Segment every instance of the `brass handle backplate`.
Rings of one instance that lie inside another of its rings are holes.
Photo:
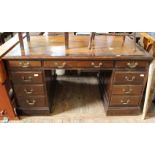
[[[133,75],[130,79],[128,76],[125,76],[125,79],[130,82],[134,81],[136,77],[134,76]]]
[[[29,90],[28,91],[25,87],[24,92],[27,94],[32,94],[33,93],[33,89],[32,88]]]
[[[93,61],[91,64],[94,68],[100,68],[103,64],[101,61],[97,66]]]
[[[31,82],[32,80],[32,76],[28,76],[27,78],[24,76],[21,77],[23,81],[27,82]]]
[[[130,100],[128,98],[125,102],[123,99],[121,99],[121,103],[125,105],[129,104]]]
[[[56,62],[55,61],[55,65],[57,68],[61,68],[60,69],[65,67],[66,63],[67,62],[63,62],[62,65],[60,65]]]
[[[26,99],[26,103],[30,105],[35,105],[36,101],[37,100],[31,100],[33,101],[27,100]]]
[[[131,88],[127,89],[123,88],[122,91],[126,94],[130,94],[133,90]]]
[[[26,61],[22,61],[24,62],[19,62],[19,66],[23,67],[24,68],[30,67],[30,62]]]
[[[127,65],[129,68],[136,68],[138,66],[138,62],[128,62]]]

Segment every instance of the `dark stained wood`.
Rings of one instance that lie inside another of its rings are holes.
[[[17,96],[23,96],[38,95],[44,95],[44,86],[42,85],[34,85],[30,84],[32,85],[15,85],[14,88],[15,92],[16,90]]]
[[[92,60],[144,60],[152,60],[152,57],[142,49],[142,48],[137,45],[136,49],[136,53],[134,50],[134,45],[132,40],[128,38],[126,38],[126,43],[123,47],[119,45],[121,45],[122,41],[122,37],[116,37],[118,38],[112,37],[96,36],[95,43],[96,48],[89,50],[88,48],[89,36],[74,36],[70,35],[70,45],[69,49],[65,49],[64,37],[62,36],[50,36],[47,38],[43,36],[32,36],[31,39],[31,44],[29,45],[25,39],[24,41],[24,45],[25,49],[23,50],[21,49],[19,45],[18,45],[9,52],[3,59],[24,59],[22,60],[28,59],[26,60],[34,59],[38,60],[39,59],[53,59],[62,60],[66,59],[79,60],[85,59]],[[25,53],[25,55],[22,54]]]
[[[41,62],[39,61],[8,61],[8,66],[9,64],[10,68],[28,68],[37,67],[41,67]]]
[[[17,107],[18,114],[25,114],[32,115],[36,114],[50,113],[51,109],[52,103],[49,98],[54,99],[54,87],[56,83],[55,79],[56,77],[55,73],[55,69],[68,69],[96,71],[108,70],[111,73],[104,76],[103,79],[106,79],[102,84],[100,81],[100,87],[107,88],[101,93],[107,100],[105,107],[107,115],[112,114],[134,114],[140,111],[141,102],[147,78],[148,72],[148,67],[152,57],[142,49],[138,46],[136,46],[136,53],[135,50],[135,46],[132,39],[125,38],[125,43],[122,48],[122,37],[114,37],[96,36],[95,41],[95,48],[89,50],[87,46],[89,41],[89,36],[72,36],[70,33],[70,44],[69,48],[64,48],[66,47],[64,41],[65,40],[64,36],[51,36],[47,38],[42,36],[36,37],[31,37],[30,44],[28,44],[27,40],[24,40],[24,45],[25,49],[23,50],[18,46],[11,50],[3,59],[7,65],[7,69],[9,73],[11,82],[13,83],[15,94],[17,101],[18,109]],[[19,97],[24,99],[24,97],[39,98],[40,96],[44,96],[47,106],[44,106],[44,102],[38,104],[38,106],[32,107],[23,107],[19,102]],[[25,96],[23,91],[24,87],[31,88],[36,90],[36,93],[42,92],[40,95],[35,94]],[[44,86],[44,91],[38,90],[34,89],[39,86],[40,84]],[[31,84],[31,87],[25,84]],[[34,77],[37,72],[38,76]],[[107,82],[109,86],[105,86]],[[129,91],[132,93],[126,94]],[[20,97],[19,92],[22,92]],[[122,104],[126,102],[129,104]],[[131,88],[135,90],[131,91]],[[129,97],[130,101],[127,101]],[[122,88],[124,90],[122,93]],[[17,87],[19,88],[17,91]]]
[[[141,85],[113,85],[112,88],[112,94],[117,95],[141,95],[143,90],[143,86]]]
[[[112,116],[121,115],[119,116],[124,115],[122,116],[127,115],[137,115],[141,113],[141,110],[139,106],[136,106],[132,107],[120,107],[122,108],[118,107],[109,107],[109,108],[106,112],[107,116]]]
[[[36,107],[46,107],[47,105],[46,98],[41,96],[34,96],[28,97],[20,96],[22,97],[17,97],[18,102],[17,105],[19,107],[26,108],[30,109]]]
[[[138,71],[134,72],[130,72],[132,71],[128,72],[117,71],[113,74],[115,74],[114,77],[113,83],[118,84],[143,84],[144,81],[146,77],[147,76],[145,72],[136,72]]]
[[[113,95],[111,99],[110,106],[138,106],[140,103],[140,96],[124,96],[126,95],[121,96],[117,95]]]
[[[56,68],[60,69],[65,68],[65,69],[70,68],[97,68],[97,69],[105,67],[103,68],[113,68],[113,62],[111,61],[44,61],[43,64],[44,67],[51,68]]]
[[[121,68],[136,69],[141,69],[139,68],[143,69],[147,69],[149,64],[147,61],[135,61],[132,60],[128,61],[116,61],[116,65],[115,63],[116,68]]]
[[[39,107],[35,108],[30,108],[32,109],[28,108],[18,108],[17,111],[18,115],[31,116],[40,116],[41,114],[41,116],[45,115],[45,116],[49,115],[50,111],[48,107]]]
[[[43,76],[41,71],[17,71],[19,72],[14,71],[16,72],[11,72],[10,75],[10,77],[14,83],[30,84],[36,84],[41,83],[39,84],[43,83]]]

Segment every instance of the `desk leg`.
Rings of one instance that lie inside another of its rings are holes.
[[[68,49],[69,47],[69,32],[65,32],[64,34],[65,40],[65,48]]]

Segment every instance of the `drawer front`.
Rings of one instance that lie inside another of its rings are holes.
[[[43,65],[44,67],[57,68],[61,69],[64,68],[112,68],[113,66],[113,61],[44,61]]]
[[[117,96],[113,95],[111,99],[110,107],[111,106],[138,106],[140,101],[140,97],[138,96],[123,96],[115,95]]]
[[[8,61],[8,64],[10,68],[28,68],[37,67],[41,67],[41,61],[23,61],[25,60],[16,61],[10,60],[12,61]]]
[[[144,69],[148,67],[148,62],[146,61],[116,61],[115,66],[117,68],[121,68],[136,69],[140,69],[138,68]]]
[[[118,84],[143,84],[143,83],[145,79],[146,73],[144,72],[115,72],[114,77],[113,83]]]
[[[112,88],[112,94],[121,95],[125,95],[129,94],[136,95],[140,95],[142,93],[143,87],[142,85],[113,85]]]
[[[33,96],[29,97],[23,97],[25,96],[21,97],[17,97],[18,102],[17,103],[17,107],[29,108],[32,107],[46,107],[47,105],[47,101],[46,103],[45,97],[37,97],[39,96],[35,97],[36,96],[32,97]]]
[[[44,86],[42,85],[15,85],[14,87],[15,91],[18,96],[23,96],[23,95],[27,96],[34,95],[44,95]]]
[[[11,72],[11,77],[14,83],[24,83],[22,84],[27,83],[42,83],[43,81],[43,79],[42,72],[38,71],[36,72]]]

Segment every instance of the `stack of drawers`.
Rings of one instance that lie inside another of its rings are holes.
[[[16,105],[17,113],[21,115],[21,114],[28,115],[35,115],[49,114],[51,105],[49,103],[47,92],[46,82],[46,78],[47,78],[44,71],[41,70],[41,61],[24,61],[20,60],[22,61],[8,61],[8,66],[10,71],[10,75],[12,82],[14,90],[16,97]]]
[[[109,94],[109,102],[107,110],[107,115],[118,114],[134,114],[140,112],[141,102],[143,95],[143,93],[145,86],[147,78],[148,61],[116,61],[115,64],[115,68],[112,75]]]

